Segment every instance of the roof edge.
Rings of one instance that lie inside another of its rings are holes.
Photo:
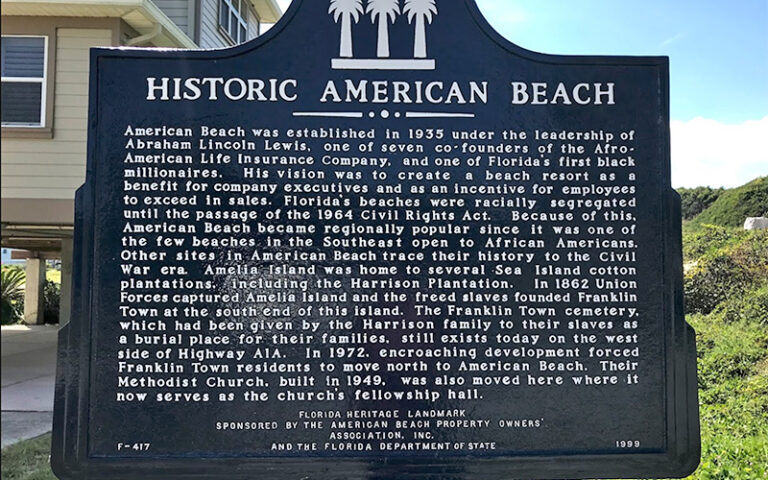
[[[260,22],[267,23],[276,23],[281,17],[283,13],[276,0],[250,0],[259,17]]]

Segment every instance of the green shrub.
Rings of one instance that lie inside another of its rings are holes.
[[[742,295],[732,297],[718,306],[713,310],[713,314],[720,318],[723,322],[730,323],[753,319],[764,327],[768,327],[768,281],[763,281],[759,287]]]
[[[690,220],[702,212],[718,199],[725,190],[724,188],[715,189],[708,187],[699,187],[691,189],[682,188],[677,190],[681,197],[683,220]]]
[[[703,225],[700,229],[685,233],[683,237],[683,252],[685,261],[688,262],[694,261],[704,255],[713,251],[735,243],[744,238],[749,233],[740,228],[732,228],[713,225]]]
[[[44,322],[47,324],[56,324],[59,320],[60,296],[61,296],[60,285],[52,281],[46,281],[44,284]]]
[[[733,233],[720,229],[714,228],[686,236],[699,241],[688,250],[706,251],[686,273],[684,282],[686,310],[690,313],[710,313],[719,305],[734,298],[739,299],[750,291],[761,287],[763,281],[768,281],[768,232],[764,231]]]
[[[733,258],[725,254],[719,254],[698,262],[685,277],[684,287],[686,312],[692,313],[710,313],[721,303],[727,300],[731,295],[740,295],[746,287],[750,284],[751,278],[748,271],[742,266],[735,262]]]
[[[685,278],[686,306],[692,314],[686,317],[697,333],[699,394],[702,431],[702,461],[698,470],[688,480],[768,480],[768,356],[768,232],[746,232],[738,228],[706,226],[697,231],[685,233],[684,252],[689,268]]]
[[[17,266],[3,266],[0,272],[0,317],[2,325],[7,325],[16,323],[22,318],[23,314],[24,287],[26,279],[24,270]]]

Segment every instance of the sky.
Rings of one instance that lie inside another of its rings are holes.
[[[676,187],[713,186],[735,187],[768,173],[768,0],[476,0],[480,9],[495,29],[509,40],[524,48],[550,54],[670,56],[671,76],[672,183]],[[284,10],[291,0],[277,0]]]

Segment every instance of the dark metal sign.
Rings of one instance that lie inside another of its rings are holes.
[[[87,181],[77,196],[74,320],[61,333],[52,464],[59,478],[579,478],[684,476],[698,464],[699,444],[694,335],[682,316],[679,199],[669,185],[668,59],[655,57],[566,57],[535,54],[508,43],[488,26],[472,0],[296,0],[281,22],[256,41],[227,50],[194,52],[99,49],[92,52]]]

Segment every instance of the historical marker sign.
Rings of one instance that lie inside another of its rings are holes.
[[[685,475],[697,465],[699,448],[694,335],[682,317],[679,203],[669,182],[668,67],[666,58],[563,57],[534,54],[508,43],[488,27],[472,0],[343,1],[295,0],[285,19],[261,39],[226,51],[182,52],[105,49],[93,51],[87,182],[77,197],[77,259],[73,322],[62,331],[53,456],[54,469],[61,478],[565,478]]]

